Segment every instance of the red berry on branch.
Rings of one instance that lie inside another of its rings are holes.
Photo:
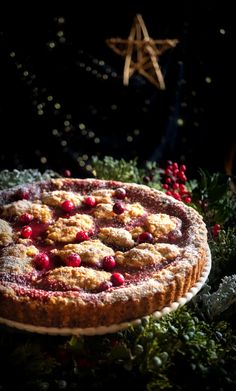
[[[215,237],[219,236],[220,230],[221,232],[221,228],[220,224],[215,224],[213,228],[213,234]]]
[[[179,184],[177,182],[173,184],[173,189],[175,189],[175,190],[179,188]]]
[[[67,200],[66,200],[62,202],[61,205],[62,210],[66,212],[71,212],[75,209],[75,205],[73,201]]]
[[[173,170],[177,170],[179,167],[178,168],[178,163],[174,162],[176,163],[173,163],[172,168],[173,166]]]
[[[191,197],[185,197],[184,200],[184,202],[188,204],[189,202],[190,204],[192,200]]]
[[[31,227],[30,226],[26,226],[22,228],[21,232],[21,236],[24,238],[28,239],[32,236],[32,232],[33,232]]]

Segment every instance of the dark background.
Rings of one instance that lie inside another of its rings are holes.
[[[2,12],[0,19],[0,169],[31,168],[62,170],[68,167],[74,175],[89,175],[91,155],[97,155],[101,158],[108,155],[118,158],[132,159],[137,157],[141,166],[146,160],[153,160],[162,165],[169,159],[187,163],[190,176],[199,168],[225,172],[225,158],[229,156],[235,133],[233,125],[231,95],[233,91],[231,24],[232,9],[225,3],[185,1],[126,3],[121,1],[93,3],[61,11],[56,9],[52,13],[29,9],[24,12]],[[154,39],[176,38],[180,41],[178,45],[161,56],[159,62],[166,82],[166,91],[161,91],[137,74],[132,77],[128,87],[123,87],[122,78],[124,59],[116,54],[106,45],[105,40],[112,37],[127,38],[136,12],[142,14],[150,36]]]

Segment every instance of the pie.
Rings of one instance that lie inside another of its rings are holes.
[[[59,178],[25,185],[5,190],[0,192],[0,318],[40,327],[73,328],[86,328],[113,325],[139,318],[160,310],[178,300],[184,295],[197,283],[207,262],[208,247],[206,227],[200,215],[192,208],[160,191],[141,185],[107,180]]]

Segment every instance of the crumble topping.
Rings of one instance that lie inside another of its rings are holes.
[[[154,265],[159,263],[167,259],[173,258],[180,254],[180,249],[176,245],[172,245],[163,243],[163,244],[159,243],[154,245],[147,243],[143,243],[130,250],[124,253],[119,251],[115,253],[115,258],[118,264],[128,266],[134,268],[140,268],[146,266]]]
[[[112,202],[112,198],[115,192],[113,191],[115,190],[107,189],[99,189],[94,191],[90,194],[93,195],[95,197],[97,204],[105,204],[110,203]]]
[[[89,269],[83,266],[74,268],[66,266],[62,268],[57,268],[53,270],[48,272],[45,278],[49,286],[61,283],[69,288],[73,288],[82,289],[89,291],[97,290],[103,282],[107,281],[111,278],[111,273],[104,271]]]
[[[60,217],[54,224],[48,227],[47,233],[47,237],[49,241],[66,243],[75,241],[76,235],[79,231],[83,231],[87,232],[91,230],[94,226],[93,218],[90,216],[85,214],[84,215],[78,213],[68,218],[64,218]]]
[[[175,229],[178,223],[178,219],[176,217],[170,216],[166,214],[158,213],[160,214],[151,214],[146,217],[146,221],[145,226],[148,232],[149,232],[157,239],[162,236],[167,234]]]
[[[58,256],[63,259],[64,259],[69,255],[73,253],[77,254],[81,257],[82,263],[94,265],[99,265],[100,262],[105,256],[114,255],[114,251],[109,247],[105,245],[99,240],[91,240],[76,244],[70,244],[66,245],[60,250],[56,249],[51,252]]]
[[[30,213],[34,218],[39,220],[44,223],[48,223],[52,221],[53,214],[52,213],[51,209],[46,205],[44,205],[39,201],[32,202],[27,200],[20,200],[3,206],[3,211],[2,216],[5,217],[10,217],[19,216],[25,213]]]
[[[42,202],[45,204],[52,206],[60,206],[64,200],[72,201],[76,207],[79,207],[82,203],[83,198],[82,196],[71,191],[55,190],[56,191],[48,192],[43,192],[42,195]]]
[[[130,232],[122,228],[105,227],[100,229],[98,236],[102,241],[108,244],[125,248],[129,248],[134,246],[134,241]]]
[[[96,218],[101,219],[113,219],[115,218],[120,221],[124,223],[128,223],[129,222],[134,218],[142,216],[145,212],[144,208],[139,202],[131,204],[125,204],[125,209],[123,213],[119,215],[113,212],[113,204],[108,204],[102,203],[97,205],[93,212],[93,214]]]
[[[11,227],[9,223],[4,220],[0,219],[0,245],[2,246],[6,246],[11,243],[12,243],[13,239],[13,232]]]
[[[39,253],[39,250],[33,245],[31,245],[27,246],[23,244],[14,244],[14,245],[4,248],[1,252],[1,256],[12,256],[18,258],[23,259],[27,257],[33,257]]]

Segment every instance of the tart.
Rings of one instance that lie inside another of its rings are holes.
[[[198,281],[206,264],[208,255],[207,230],[201,216],[192,208],[161,192],[143,185],[93,179],[76,179],[61,178],[19,186],[0,192],[0,317],[7,320],[39,327],[54,328],[94,328],[128,322],[161,310],[184,296]]]

